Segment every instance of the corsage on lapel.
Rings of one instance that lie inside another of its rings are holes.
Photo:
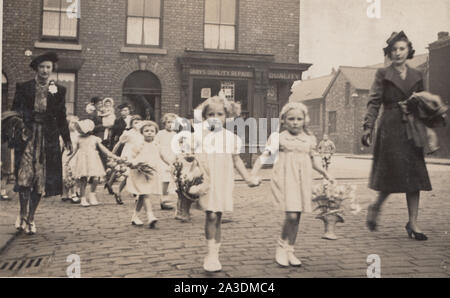
[[[52,93],[50,94],[55,95],[58,91],[58,89],[54,81],[52,81],[54,80],[50,81],[48,89],[49,93]]]

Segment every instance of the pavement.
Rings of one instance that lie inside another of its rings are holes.
[[[263,278],[286,277],[292,278],[311,277],[356,277],[365,278],[370,264],[369,255],[379,256],[381,277],[450,277],[450,203],[449,196],[450,166],[429,163],[428,167],[433,187],[433,192],[422,192],[419,224],[430,239],[424,243],[408,238],[404,227],[408,219],[405,198],[401,195],[392,195],[387,202],[380,217],[380,227],[378,232],[369,232],[365,226],[366,207],[377,194],[367,188],[367,179],[371,162],[367,159],[349,159],[344,156],[334,156],[329,172],[340,182],[356,184],[357,188],[357,198],[363,209],[359,214],[345,214],[345,223],[337,225],[338,241],[322,240],[323,223],[315,218],[315,214],[303,214],[295,247],[297,256],[303,261],[303,267],[280,268],[274,261],[276,242],[279,236],[284,215],[274,209],[270,194],[270,170],[261,170],[261,176],[266,179],[259,188],[249,188],[241,181],[236,181],[234,211],[223,215],[226,222],[222,227],[222,244],[220,257],[223,267],[222,273],[206,274],[201,267],[206,251],[204,236],[204,213],[198,210],[192,210],[193,220],[189,223],[182,223],[173,219],[173,212],[160,210],[158,202],[154,202],[154,213],[159,219],[156,230],[131,225],[130,220],[134,205],[133,198],[129,196],[124,197],[124,206],[116,205],[114,199],[101,190],[98,196],[103,205],[87,208],[62,202],[58,197],[44,199],[39,207],[36,218],[38,233],[34,235],[15,235],[13,225],[18,209],[17,197],[10,201],[0,201],[0,249],[0,277],[66,277],[75,255],[79,257],[81,277],[131,277],[196,278],[259,277]],[[11,263],[41,258],[40,266],[13,270],[7,270]]]

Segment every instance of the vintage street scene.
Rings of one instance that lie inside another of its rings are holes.
[[[450,278],[450,111],[450,0],[433,0],[398,1],[374,0],[131,0],[112,1],[54,0],[0,0],[2,21],[2,87],[0,221],[0,278],[28,277],[89,278],[180,278],[188,280],[173,292],[191,291],[188,279],[283,278]],[[262,291],[262,284],[252,285],[254,291]]]

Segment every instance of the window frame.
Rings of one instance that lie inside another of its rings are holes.
[[[205,28],[206,24],[211,24],[213,23],[206,23],[206,1],[208,0],[204,0],[203,3],[203,28],[202,26],[203,34],[203,49],[205,50],[219,52],[237,52],[238,50],[238,40],[239,18],[239,14],[240,0],[235,0],[235,20],[234,29],[235,27],[234,34],[234,49],[209,48],[205,47]],[[219,29],[221,24],[217,24],[213,24],[214,25],[219,25]],[[219,47],[220,45],[220,35],[219,37]]]
[[[160,2],[160,6],[159,27],[159,38],[158,45],[147,45],[143,43],[141,44],[129,44],[128,41],[128,19],[129,15],[128,14],[129,0],[126,0],[125,11],[126,11],[125,16],[125,43],[124,43],[126,47],[143,48],[162,48],[163,38],[162,39],[163,31],[163,20],[164,4],[164,0],[159,0]],[[148,18],[149,19],[155,19],[157,18],[151,17],[147,17],[143,16],[142,19]],[[142,32],[142,40],[144,43],[144,31],[143,29]],[[144,21],[143,23],[143,28],[144,30]],[[144,1],[144,6],[145,4],[145,0]]]
[[[63,69],[61,70],[57,69],[51,74],[54,74],[57,78],[59,73],[74,74],[74,92],[73,111],[73,115],[77,115],[77,111],[78,93],[78,71],[69,69]],[[65,102],[66,108],[66,115],[67,113],[67,92],[66,94]],[[58,84],[58,80],[56,78],[55,82]]]
[[[41,3],[40,11],[41,15],[40,22],[40,37],[41,41],[52,41],[67,42],[78,43],[79,41],[80,22],[80,18],[76,18],[77,23],[76,30],[76,37],[60,36],[56,36],[44,35],[43,31],[44,11],[44,0],[41,0],[40,5]],[[62,1],[66,1],[67,0],[59,0],[60,6],[61,8],[61,5]],[[80,3],[80,11],[81,9],[81,1]],[[59,13],[62,14],[61,10]],[[80,1],[82,0],[77,0]]]

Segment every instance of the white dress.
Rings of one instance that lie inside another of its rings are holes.
[[[125,143],[123,148],[122,151],[121,156],[122,158],[126,158],[128,160],[133,157],[136,156],[136,152],[133,151],[136,150],[137,146],[144,142],[144,139],[142,135],[139,131],[134,129],[132,129],[124,131],[119,140],[119,142]]]
[[[176,136],[176,132],[172,131],[168,131],[164,129],[159,131],[156,136],[154,141],[164,155],[166,159],[170,161],[174,161],[176,155],[171,146],[172,139]],[[162,182],[172,182],[172,176],[170,170],[170,165],[166,164],[161,158],[161,176]]]
[[[140,144],[135,144],[131,149],[137,154],[130,158],[130,162],[135,163],[144,162],[152,167],[156,170],[152,176],[148,177],[140,173],[135,169],[130,169],[129,175],[127,179],[126,187],[127,191],[133,194],[138,195],[162,195],[162,184],[160,180],[159,174],[160,168],[159,169],[160,161],[159,162],[160,151],[153,142],[144,142]]]
[[[97,146],[102,141],[100,138],[93,135],[86,137],[79,137],[77,143],[78,149],[73,158],[73,173],[76,178],[85,177],[101,177],[105,176],[105,172],[99,153]]]
[[[269,138],[266,149],[271,155],[277,157],[272,170],[271,187],[273,198],[276,204],[282,211],[293,212],[312,212],[312,164],[311,157],[317,155],[316,148],[316,137],[305,134],[295,136],[286,131],[279,133],[273,133]]]
[[[218,212],[233,211],[233,194],[235,173],[234,170],[233,154],[239,154],[241,149],[242,143],[241,139],[233,133],[225,129],[213,132],[203,130],[201,137],[196,133],[196,138],[202,137],[201,144],[202,148],[202,152],[197,154],[197,158],[201,165],[206,170],[210,184],[208,192],[200,198],[200,203],[206,211]]]

